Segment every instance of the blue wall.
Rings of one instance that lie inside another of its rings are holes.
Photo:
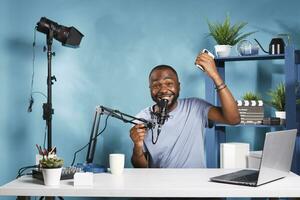
[[[233,22],[244,21],[249,23],[245,31],[259,31],[248,39],[257,38],[265,48],[271,39],[278,33],[290,33],[297,48],[300,44],[299,11],[300,2],[295,0],[284,1],[278,0],[245,1],[235,0],[226,1],[218,0],[207,1],[195,0],[91,0],[87,1],[73,0],[55,0],[51,1],[39,0],[18,1],[14,0],[1,0],[0,5],[0,112],[0,161],[0,185],[12,180],[20,167],[34,164],[36,151],[35,144],[43,144],[45,129],[45,122],[42,118],[42,104],[47,101],[42,95],[34,94],[33,113],[27,113],[32,71],[32,48],[34,27],[41,17],[45,16],[61,24],[78,28],[85,35],[79,49],[66,48],[54,40],[53,49],[56,53],[52,65],[53,73],[58,80],[53,86],[53,105],[55,112],[53,119],[53,144],[57,146],[59,155],[65,159],[66,166],[72,163],[73,152],[88,141],[96,104],[108,106],[132,115],[152,103],[149,93],[147,78],[150,70],[153,66],[164,63],[174,66],[178,70],[182,88],[181,97],[195,96],[204,98],[204,74],[194,67],[195,56],[203,48],[213,50],[214,41],[207,37],[208,30],[206,20],[222,21],[228,12]],[[265,92],[283,79],[283,71],[282,62],[260,61],[261,62],[231,63],[226,72],[226,81],[237,100],[246,91],[260,92],[265,98]],[[126,154],[126,166],[131,168],[130,159],[132,145],[128,131],[131,126],[115,119],[110,119],[107,129],[99,138],[96,155],[96,162],[107,164],[108,153],[121,152]],[[46,93],[47,59],[42,49],[45,44],[45,35],[37,32],[36,37],[34,87],[34,91]],[[228,138],[232,141],[240,141],[251,142],[251,149],[255,150],[261,148],[264,130],[249,128],[231,129]],[[86,150],[78,155],[76,162],[84,162]],[[235,50],[231,55],[236,55]]]

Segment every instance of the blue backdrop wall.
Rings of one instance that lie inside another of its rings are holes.
[[[266,49],[270,40],[279,33],[289,33],[296,48],[300,45],[299,10],[300,2],[296,0],[283,1],[279,0],[246,1],[234,0],[227,1],[217,0],[208,1],[198,0],[91,0],[87,1],[73,0],[55,0],[51,1],[39,0],[18,1],[14,0],[0,0],[0,15],[0,56],[0,153],[0,186],[15,177],[18,169],[23,166],[35,164],[36,144],[44,145],[45,122],[42,118],[42,105],[47,99],[38,93],[33,94],[34,99],[33,112],[27,113],[33,67],[33,50],[34,28],[40,17],[45,16],[63,25],[76,27],[85,35],[78,50],[64,47],[55,40],[52,48],[56,53],[52,64],[53,74],[57,79],[53,86],[53,106],[55,110],[53,117],[53,145],[58,147],[58,154],[64,158],[66,165],[70,165],[75,151],[88,142],[93,117],[96,105],[102,105],[117,109],[123,112],[133,115],[143,108],[152,104],[148,87],[148,74],[152,67],[159,64],[170,64],[178,70],[182,88],[181,97],[194,96],[204,98],[204,73],[194,67],[195,56],[203,48],[213,50],[214,42],[208,35],[207,19],[211,21],[223,21],[228,12],[233,22],[245,21],[249,23],[244,31],[259,31],[248,39],[257,38]],[[258,92],[265,98],[265,91],[273,87],[283,79],[283,62],[259,61],[261,62],[231,63],[226,73],[226,82],[237,100],[246,91]],[[130,126],[115,119],[109,119],[107,129],[99,138],[95,158],[96,162],[107,165],[109,153],[118,152],[126,154],[126,167],[131,167],[130,160],[132,145],[129,135]],[[43,49],[46,39],[44,34],[36,32],[36,40],[33,91],[47,93],[46,79],[47,75],[47,58]],[[230,141],[250,142],[252,151],[261,148],[265,130],[257,130],[253,128],[244,128],[234,129],[230,128],[228,135]],[[84,162],[86,150],[77,156],[76,162]],[[231,55],[237,55],[234,50]]]

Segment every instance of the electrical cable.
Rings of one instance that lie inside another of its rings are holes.
[[[29,169],[36,168],[39,166],[37,165],[31,165],[33,166],[28,166],[22,167],[18,170],[18,174],[16,178],[18,178],[24,175],[23,173],[25,173],[23,172]]]
[[[38,91],[33,92],[34,79],[35,73],[35,61],[36,55],[35,51],[36,47],[36,31],[37,31],[35,27],[34,29],[33,41],[32,48],[32,72],[31,81],[30,90],[29,105],[27,111],[28,112],[32,112],[32,107],[34,103],[34,101],[33,94],[37,94],[35,93],[42,95],[46,98],[48,97],[43,93]]]
[[[34,35],[32,49],[32,75],[31,80],[30,93],[29,102],[29,106],[27,110],[27,112],[32,112],[32,108],[34,101],[32,94],[33,90],[34,79],[35,71],[35,52],[36,36],[36,30],[34,27]]]
[[[103,133],[107,126],[107,122],[109,117],[110,117],[111,114],[107,115],[107,116],[105,120],[105,124],[103,129],[93,138],[85,145],[78,150],[74,153],[73,160],[71,166],[73,166],[75,162],[77,153],[78,153],[84,149],[89,145],[90,145],[90,144],[93,140],[97,139],[97,137]],[[100,117],[99,122],[100,124],[101,118],[101,114]]]
[[[151,129],[152,139],[152,144],[156,144],[158,140],[161,130],[161,126],[159,125],[157,129],[157,132],[156,139],[154,139],[154,133],[153,129]]]

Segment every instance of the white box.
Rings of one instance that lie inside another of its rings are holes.
[[[220,150],[220,167],[223,168],[246,168],[247,164],[247,156],[249,153],[249,144],[247,143],[221,143]]]
[[[247,157],[247,168],[259,169],[261,161],[262,155],[262,151],[250,151]]]

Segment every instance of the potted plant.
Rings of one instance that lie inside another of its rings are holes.
[[[285,109],[285,87],[283,83],[281,82],[274,90],[270,90],[267,94],[271,97],[271,101],[268,102],[270,105],[276,109],[275,114],[275,116],[279,118],[284,119],[286,118]]]
[[[279,118],[284,119],[286,118],[285,107],[285,85],[281,82],[274,90],[270,90],[267,94],[271,97],[271,101],[268,102],[268,104],[269,104],[276,109],[275,114],[275,116]],[[300,104],[300,99],[296,99],[296,104]],[[299,90],[299,86],[297,86],[296,89],[296,93],[297,95],[297,90]]]
[[[222,23],[217,23],[219,22],[213,23],[208,21],[207,24],[208,22],[209,31],[210,31],[209,35],[213,37],[218,45],[215,46],[215,51],[217,56],[220,57],[224,57],[229,56],[232,46],[236,45],[238,42],[244,39],[250,35],[254,33],[255,32],[243,33],[239,32],[248,24],[245,22],[240,22],[233,25],[231,25],[229,15],[227,15],[225,21]]]
[[[43,174],[44,184],[48,186],[55,186],[59,185],[62,169],[64,162],[62,158],[57,157],[56,153],[56,149],[55,147],[50,150],[49,151],[45,149],[44,148],[43,152],[40,146],[37,146],[39,150],[39,154],[43,157],[42,158],[39,162],[39,164]]]

